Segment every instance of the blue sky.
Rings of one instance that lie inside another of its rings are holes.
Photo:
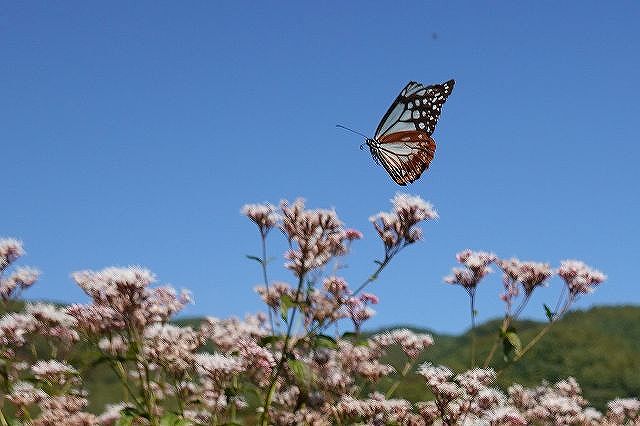
[[[244,255],[259,253],[257,229],[238,213],[243,203],[306,197],[309,207],[335,207],[343,222],[365,232],[365,239],[355,244],[344,275],[355,286],[366,277],[383,251],[367,217],[390,207],[388,200],[400,189],[359,147],[362,139],[334,127],[338,122],[371,134],[392,100],[409,80],[431,83],[457,79],[434,135],[439,147],[430,169],[419,181],[403,190],[433,202],[442,218],[424,226],[426,240],[402,252],[370,290],[382,298],[371,326],[407,323],[455,333],[469,326],[466,293],[441,283],[461,249],[490,250],[501,256],[549,262],[557,266],[562,259],[579,258],[608,274],[609,280],[577,305],[640,303],[637,278],[640,205],[638,123],[640,88],[640,4],[632,1],[450,2],[148,2],[6,2],[0,8],[0,158],[3,175],[0,235],[22,238],[29,253],[20,264],[40,267],[44,276],[27,296],[71,302],[87,300],[68,276],[74,270],[141,264],[156,272],[160,282],[191,289],[197,302],[185,311],[189,315],[237,316],[263,309],[252,288],[260,282],[259,269]],[[479,288],[479,317],[481,321],[502,314],[500,275],[493,274]],[[282,237],[275,231],[270,239],[274,279],[292,280],[281,267]],[[555,281],[532,301],[527,315],[541,318],[541,303],[554,301],[561,282]]]

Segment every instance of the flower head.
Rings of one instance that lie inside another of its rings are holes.
[[[452,274],[444,278],[444,282],[455,285],[460,285],[466,289],[471,290],[475,288],[482,278],[483,278],[492,271],[488,265],[495,261],[496,255],[492,253],[480,251],[476,252],[466,249],[456,255],[457,261],[466,267],[464,268],[453,268]]]
[[[272,228],[279,222],[280,217],[276,212],[275,206],[268,204],[247,204],[242,207],[241,213],[246,216],[257,225],[262,235],[266,235],[269,231]]]
[[[387,259],[393,256],[402,248],[407,245],[414,243],[422,238],[422,231],[415,226],[422,221],[437,219],[438,215],[432,205],[418,196],[413,196],[406,194],[399,193],[391,200],[393,207],[391,212],[382,212],[369,218],[382,240],[385,247],[385,256]]]
[[[601,272],[591,268],[581,261],[573,260],[566,260],[561,262],[561,265],[558,271],[558,275],[565,281],[570,293],[574,295],[590,293],[594,291],[594,287],[605,281],[607,277]]]

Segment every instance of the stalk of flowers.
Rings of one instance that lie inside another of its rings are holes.
[[[329,210],[306,210],[301,198],[290,204],[286,201],[281,202],[280,207],[282,212],[280,228],[288,239],[291,248],[285,255],[288,261],[285,266],[298,277],[298,286],[292,298],[288,294],[289,302],[293,301],[293,310],[290,317],[286,316],[287,329],[280,359],[273,376],[263,407],[262,424],[267,424],[270,404],[289,349],[289,344],[292,334],[292,326],[298,309],[303,310],[307,325],[311,322],[316,322],[308,331],[305,337],[313,336],[321,327],[325,327],[341,318],[340,309],[344,305],[357,330],[361,323],[372,315],[372,311],[365,305],[372,300],[355,297],[366,285],[373,281],[391,259],[396,254],[404,247],[415,242],[421,238],[421,231],[415,226],[422,220],[435,219],[437,214],[431,205],[418,198],[399,193],[392,201],[394,205],[392,213],[379,215],[371,219],[383,240],[385,247],[385,256],[377,271],[352,294],[353,298],[335,299],[336,303],[318,291],[308,291],[304,298],[306,303],[299,302],[304,278],[311,271],[322,267],[332,258],[345,254],[350,241],[361,238],[362,234],[354,230],[345,230],[334,212]],[[272,293],[266,284],[263,290],[259,290],[270,307],[282,306],[282,294]],[[260,215],[247,208],[244,212],[259,226],[266,213],[269,209],[263,208]],[[394,235],[393,241],[386,237]],[[290,307],[285,305],[284,312]]]
[[[510,361],[510,363],[516,362],[524,356],[550,329],[569,309],[574,302],[583,294],[588,294],[594,291],[594,287],[605,281],[607,277],[603,273],[588,266],[581,261],[569,260],[562,261],[557,273],[563,280],[565,285],[556,305],[555,311],[551,312],[545,305],[547,317],[549,321],[545,327],[523,348],[517,351],[515,355]]]
[[[391,397],[401,382],[407,375],[422,352],[434,344],[432,336],[428,334],[418,334],[406,329],[397,329],[375,335],[369,340],[374,344],[385,348],[398,345],[407,358],[402,369],[398,370],[400,374],[396,382],[389,388],[385,394],[387,398]]]
[[[418,196],[412,196],[408,194],[399,193],[391,200],[393,208],[391,212],[382,212],[370,217],[370,221],[378,233],[384,244],[385,254],[383,262],[387,261],[405,247],[416,242],[422,238],[422,231],[416,226],[422,221],[438,219],[438,215],[432,205]]]
[[[491,272],[490,264],[496,260],[496,255],[492,253],[481,251],[476,252],[466,249],[456,255],[457,261],[465,267],[463,268],[453,268],[452,274],[444,278],[445,282],[452,285],[459,285],[469,294],[471,325],[471,366],[475,367],[475,320],[476,316],[475,299],[477,286],[482,279]]]
[[[418,410],[426,421],[430,424],[438,420],[445,425],[468,424],[515,425],[523,425],[527,424],[526,420],[519,412],[508,405],[507,397],[498,389],[489,386],[495,382],[496,373],[491,369],[474,368],[456,375],[449,368],[442,366],[435,366],[429,363],[425,363],[420,366],[418,373],[424,377],[427,385],[434,396],[434,400],[420,403],[418,405]]]
[[[581,389],[573,377],[560,381],[553,385],[545,383],[535,388],[529,389],[517,384],[512,385],[508,390],[510,404],[519,411],[527,421],[535,424],[540,423],[564,424],[569,425],[581,425],[602,424],[603,417],[601,413],[589,406],[587,401],[583,398]]]
[[[72,274],[75,281],[93,301],[88,305],[73,305],[64,312],[77,321],[77,328],[88,340],[101,349],[141,416],[148,418],[152,425],[157,425],[160,408],[156,401],[168,392],[181,392],[181,379],[192,360],[189,349],[200,343],[200,336],[188,330],[183,330],[170,326],[162,326],[191,300],[188,292],[177,293],[173,288],[167,286],[151,288],[155,278],[149,270],[136,266],[127,268],[107,268],[100,271],[82,271]],[[172,379],[173,389],[157,391],[167,387],[156,379],[162,372]],[[180,338],[179,345],[165,343],[169,338]],[[126,371],[133,367],[133,377]],[[127,358],[121,355],[126,350]]]
[[[512,324],[520,315],[528,303],[534,290],[539,287],[546,286],[548,280],[554,273],[549,264],[529,261],[523,262],[516,258],[509,259],[496,259],[495,263],[503,272],[503,284],[506,291],[499,296],[505,304],[505,313],[501,327],[497,337],[493,344],[483,365],[486,368],[492,360],[499,343],[507,334],[513,328]],[[513,304],[520,293],[520,287],[522,287],[524,296],[514,311],[512,308]]]
[[[0,300],[5,303],[12,298],[17,296],[19,292],[32,286],[39,278],[40,272],[36,269],[29,267],[17,267],[11,275],[6,276],[6,272],[12,264],[25,254],[22,242],[16,239],[10,238],[2,238],[0,241]]]
[[[63,361],[53,360],[39,360],[28,369],[32,374],[28,381],[18,381],[14,383],[11,390],[6,399],[14,405],[17,417],[30,425],[48,426],[53,425],[98,425],[97,418],[92,414],[83,412],[88,403],[85,392],[81,389],[82,381],[77,370],[69,364]],[[38,413],[37,417],[32,417],[32,413]]]

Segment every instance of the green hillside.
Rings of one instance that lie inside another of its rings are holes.
[[[574,312],[567,315],[518,363],[505,369],[499,377],[499,385],[504,388],[515,382],[528,386],[535,386],[545,379],[551,382],[570,376],[575,377],[582,387],[586,398],[597,408],[603,409],[606,402],[616,397],[640,396],[640,306],[609,306]],[[90,410],[100,413],[106,403],[121,401],[124,393],[112,372],[104,364],[92,365],[98,356],[87,348],[73,352],[69,357],[78,368],[87,372],[85,376],[91,403]],[[427,361],[448,366],[457,372],[469,368],[470,334],[455,336],[432,333],[436,344],[425,352],[415,365]],[[423,382],[419,376],[410,373],[398,388],[394,396],[407,398],[414,401],[428,399]],[[500,321],[493,321],[480,325],[476,330],[478,360],[484,360],[494,340]],[[515,324],[522,341],[525,345],[545,324],[527,321]],[[401,370],[404,363],[404,357],[400,352],[390,354],[387,361]],[[175,321],[183,325],[197,326],[201,320],[195,318]],[[499,350],[494,359],[496,369],[500,369],[504,364]],[[393,381],[388,379],[380,384],[381,390],[387,390]],[[415,331],[428,332],[414,327],[409,327]]]
[[[551,382],[570,376],[575,377],[582,387],[585,397],[596,407],[602,409],[606,402],[616,397],[637,397],[640,393],[640,306],[618,306],[614,307],[599,307],[584,311],[572,312],[552,327],[550,332],[529,352],[517,363],[505,369],[498,378],[499,385],[504,388],[515,382],[528,386],[535,386],[545,379]],[[435,345],[426,351],[418,362],[428,361],[437,364],[444,364],[457,371],[469,368],[470,338],[469,333],[458,336],[434,335]],[[495,338],[501,321],[492,321],[479,326],[476,330],[478,354],[476,359],[484,361]],[[411,400],[424,399],[424,388],[420,376],[412,375],[400,386],[397,394]],[[528,321],[515,324],[522,341],[525,345],[545,324]],[[500,352],[494,358],[494,367],[498,370],[505,365]],[[398,365],[398,354],[392,357],[394,365]]]

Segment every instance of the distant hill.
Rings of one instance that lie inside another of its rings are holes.
[[[638,397],[640,393],[640,306],[603,306],[584,311],[571,312],[558,322],[542,340],[516,364],[506,369],[499,377],[498,383],[503,389],[515,382],[528,386],[535,386],[545,379],[551,382],[570,376],[575,377],[582,387],[585,396],[595,408],[603,409],[606,402],[616,397]],[[89,391],[92,411],[101,412],[105,403],[120,401],[124,394],[114,375],[103,365],[91,366],[97,355],[86,348],[73,353],[70,357],[74,364],[88,371],[86,385]],[[418,332],[430,332],[434,337],[435,345],[424,352],[416,364],[428,361],[435,364],[447,365],[455,371],[461,371],[469,368],[470,333],[454,336],[435,333],[413,327],[406,327]],[[410,373],[393,395],[414,401],[429,398],[422,377]],[[479,325],[476,329],[477,349],[477,360],[484,360],[496,336],[500,321],[496,320]],[[525,345],[545,324],[532,321],[523,321],[515,324],[521,339]],[[404,362],[402,353],[395,352],[388,355],[388,362],[401,369]],[[175,320],[179,325],[191,325],[197,327],[201,320],[197,317]],[[494,358],[494,367],[500,368],[504,365],[500,349]],[[380,383],[381,388],[387,390],[393,380],[387,380]],[[11,310],[22,307],[18,302]]]
[[[572,375],[582,387],[584,395],[596,408],[603,409],[607,401],[617,397],[640,397],[640,306],[603,306],[584,311],[571,312],[555,325],[520,361],[504,370],[498,379],[498,384],[504,389],[515,382],[528,386],[535,386],[545,379],[552,383]],[[470,362],[470,334],[466,333],[458,336],[440,335],[434,334],[435,345],[425,352],[419,362],[429,361],[435,364],[444,364],[457,371],[468,369]],[[476,328],[477,350],[476,360],[484,361],[495,339],[501,322],[496,320],[482,324]],[[424,383],[418,375],[411,375],[398,389],[398,394],[410,400],[424,399]],[[524,345],[546,324],[530,321],[516,323],[517,330]],[[500,347],[494,359],[494,367],[499,370],[504,364]],[[394,354],[391,359],[394,365],[398,365],[399,354]]]

